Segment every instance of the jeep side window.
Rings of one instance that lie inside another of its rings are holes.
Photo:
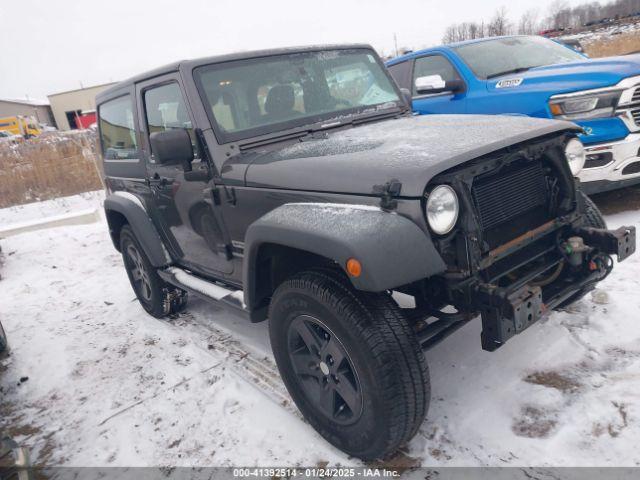
[[[449,60],[441,55],[432,55],[418,58],[415,61],[413,77],[412,88],[413,95],[417,95],[415,84],[415,79],[421,77],[435,75],[440,75],[444,81],[458,80],[460,77],[458,73]]]
[[[133,105],[131,96],[127,95],[113,100],[107,101],[99,106],[99,127],[103,158],[106,160],[114,160],[137,159],[138,155],[133,115]]]
[[[152,87],[144,92],[144,103],[145,107],[147,131],[149,135],[155,132],[160,132],[175,129],[186,129],[190,136],[194,147],[194,152],[196,159],[198,156],[197,145],[193,130],[193,126],[186,108],[186,105],[179,85],[175,82],[156,87]]]

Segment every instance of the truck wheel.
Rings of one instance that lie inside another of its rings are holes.
[[[594,228],[605,229],[607,228],[606,222],[601,212],[594,202],[584,193],[580,192],[584,202],[585,208],[584,214],[585,216],[585,226]],[[556,309],[563,309],[582,299],[585,295],[594,289],[596,285],[592,285],[578,291],[557,306]]]
[[[595,228],[604,229],[608,228],[605,221],[601,212],[594,202],[585,194],[583,192],[579,192],[582,197],[585,205],[585,211],[584,213],[586,222],[586,226]]]
[[[170,314],[179,312],[186,305],[187,293],[164,282],[159,276],[155,267],[153,267],[130,227],[126,224],[122,229],[120,235],[120,245],[125,267],[132,287],[140,303],[147,312],[157,318],[162,318]]]
[[[5,332],[1,323],[0,324],[0,354],[6,351],[8,344]]]
[[[296,275],[279,286],[273,296],[269,313],[269,326],[272,349],[281,375],[294,401],[308,422],[330,443],[349,454],[367,460],[383,458],[391,454],[414,436],[425,417],[429,402],[430,388],[428,368],[414,333],[399,308],[389,295],[358,292],[337,274],[318,271],[308,271]]]

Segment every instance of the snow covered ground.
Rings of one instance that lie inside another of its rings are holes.
[[[563,35],[558,37],[559,40],[579,40],[584,47],[596,42],[609,40],[619,35],[636,34],[640,31],[640,22],[631,22],[633,23],[619,24],[612,24],[599,26],[595,26],[590,29],[579,32]]]
[[[187,465],[191,466],[254,465],[274,466],[361,465],[327,444],[298,414],[277,374],[268,343],[267,324],[251,324],[232,313],[192,299],[185,314],[163,322],[146,315],[134,298],[118,253],[113,249],[104,222],[23,234],[0,241],[4,257],[0,272],[0,318],[7,332],[13,354],[0,363],[0,425],[30,449],[37,464],[79,466]],[[640,254],[617,266],[600,288],[609,298],[585,298],[569,312],[554,313],[491,354],[480,350],[480,321],[473,321],[427,354],[432,376],[432,407],[416,438],[407,447],[403,461],[411,465],[486,466],[639,466],[640,462],[640,319]],[[1,225],[98,205],[102,194],[91,194],[0,211]],[[611,214],[607,219],[612,228],[627,223],[640,227],[640,211]]]

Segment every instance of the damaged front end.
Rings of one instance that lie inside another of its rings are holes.
[[[622,227],[616,230],[594,228],[585,215],[586,201],[571,173],[564,156],[564,147],[570,135],[546,138],[477,160],[439,175],[427,188],[426,197],[432,186],[446,184],[456,190],[460,203],[460,214],[456,227],[446,235],[433,236],[436,247],[447,265],[447,271],[442,277],[426,280],[419,288],[416,305],[430,312],[440,312],[444,305],[453,305],[461,313],[449,326],[480,312],[482,319],[482,348],[489,351],[494,350],[544,316],[550,310],[570,304],[592,289],[611,272],[613,265],[612,254],[621,262],[635,251],[635,227]],[[427,346],[434,338],[423,332],[423,346]]]

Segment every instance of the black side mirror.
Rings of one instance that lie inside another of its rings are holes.
[[[459,79],[453,79],[455,80],[450,80],[445,82],[445,89],[450,92],[455,93],[463,92],[465,89],[465,84],[463,80]]]
[[[151,148],[155,161],[161,164],[183,164],[185,171],[191,171],[191,162],[194,158],[194,154],[191,139],[186,129],[179,128],[159,132],[155,132],[150,135]]]

